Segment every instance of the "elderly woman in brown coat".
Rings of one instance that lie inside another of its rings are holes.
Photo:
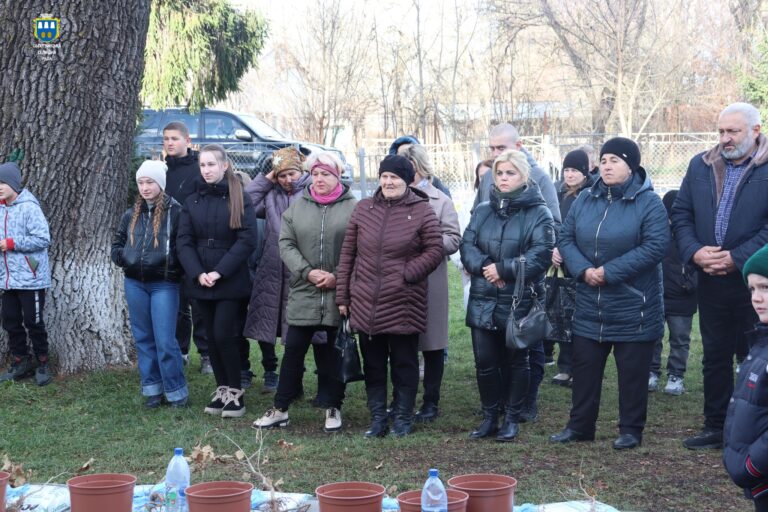
[[[342,315],[349,315],[352,327],[359,332],[369,410],[372,417],[371,427],[365,433],[365,437],[380,437],[386,435],[388,428],[386,408],[388,361],[391,361],[395,402],[393,434],[400,437],[410,434],[412,430],[414,404],[418,386],[418,334],[426,331],[427,278],[443,260],[443,246],[438,219],[424,192],[407,186],[414,181],[414,167],[408,159],[398,155],[389,155],[380,163],[379,174],[380,186],[372,197],[361,200],[354,209],[346,231],[337,273],[337,291],[336,302]]]
[[[417,144],[400,146],[397,153],[411,160],[415,170],[415,178],[411,186],[426,193],[429,198],[429,202],[437,215],[442,235],[443,258],[437,269],[430,274],[428,279],[427,330],[419,335],[419,349],[424,357],[423,399],[422,406],[415,416],[416,423],[432,422],[438,415],[438,408],[446,351],[448,347],[448,316],[449,312],[448,289],[448,256],[458,251],[462,239],[457,211],[451,199],[432,184],[433,171],[429,157],[424,146]]]

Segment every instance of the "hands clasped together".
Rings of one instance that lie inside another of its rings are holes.
[[[735,271],[736,267],[731,256],[730,251],[722,250],[721,247],[709,246],[704,246],[697,251],[693,257],[693,261],[698,265],[708,274],[721,276]]]

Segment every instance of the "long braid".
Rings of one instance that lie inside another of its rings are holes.
[[[158,247],[158,235],[161,229],[163,214],[165,210],[165,204],[166,196],[164,192],[162,192],[155,201],[154,205],[153,220],[153,228],[154,240],[153,247],[156,248]],[[166,235],[170,237],[170,232]]]
[[[133,214],[131,220],[129,227],[130,241],[131,246],[135,245],[134,244],[134,230],[136,222],[137,222],[141,212],[141,207],[144,200],[141,196],[138,196],[134,206]]]

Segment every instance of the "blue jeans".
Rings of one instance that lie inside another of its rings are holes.
[[[684,377],[686,370],[691,338],[692,322],[693,316],[680,316],[666,315],[666,321],[669,332],[669,353],[667,361],[667,372],[669,376],[674,376],[680,378]],[[661,376],[661,357],[663,341],[660,338],[655,345],[653,357],[651,364],[650,372],[658,376]]]
[[[143,396],[156,396],[164,393],[168,401],[175,401],[188,397],[188,390],[183,368],[181,351],[175,337],[176,322],[179,300],[179,284],[165,281],[143,282],[125,277],[125,292],[129,313],[132,332],[136,342],[139,371]]]

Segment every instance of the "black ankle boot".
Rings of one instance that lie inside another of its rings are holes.
[[[483,420],[476,430],[470,433],[469,437],[472,439],[479,439],[492,436],[498,432],[498,406],[494,404],[493,406],[483,407]]]
[[[519,421],[517,417],[511,414],[507,413],[496,437],[496,441],[505,442],[513,441],[519,433]]]

